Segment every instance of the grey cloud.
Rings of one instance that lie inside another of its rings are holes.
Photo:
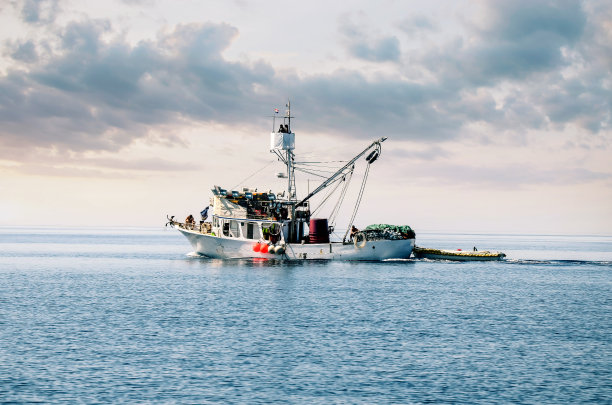
[[[596,81],[594,86],[589,87],[583,82],[576,80],[569,80],[554,92],[547,92],[536,100],[541,105],[545,108],[548,117],[554,122],[560,123],[577,122],[592,132],[598,132],[602,127],[606,125],[605,121],[606,115],[609,123],[611,110],[612,96],[609,91],[606,91],[602,85]]]
[[[365,43],[358,40],[351,41],[349,45],[349,50],[352,55],[360,59],[377,62],[390,61],[398,61],[400,55],[399,40],[394,37],[384,37],[386,38],[381,38],[369,43]]]
[[[597,48],[583,46],[598,31],[584,30],[584,11],[573,2],[568,2],[569,13],[552,3],[542,2],[532,6],[522,3],[528,12],[507,4],[491,3],[492,24],[475,33],[481,35],[473,44],[456,41],[437,51],[427,50],[421,55],[411,55],[411,63],[422,69],[429,69],[435,79],[427,81],[396,75],[369,77],[353,70],[340,70],[327,74],[298,76],[277,72],[266,62],[234,62],[224,59],[223,52],[238,34],[237,29],[226,24],[199,24],[181,25],[153,40],[132,45],[112,35],[112,27],[105,21],[85,21],[70,24],[56,33],[62,48],[31,65],[28,71],[14,70],[0,77],[0,144],[74,150],[116,150],[147,134],[150,128],[160,124],[171,125],[184,119],[238,125],[251,125],[265,114],[266,106],[279,105],[279,94],[291,95],[298,119],[296,129],[325,131],[335,136],[370,139],[385,136],[429,142],[458,138],[466,124],[485,122],[500,129],[517,132],[574,122],[594,132],[610,127],[612,97],[605,85],[610,79],[610,69],[601,67],[572,79],[565,79],[558,70],[573,62],[561,53],[561,47],[571,47],[586,60],[605,45],[599,40]],[[340,28],[350,44],[365,35],[355,25],[345,24]],[[501,109],[492,95],[498,84],[512,82],[501,97]],[[375,54],[376,40],[368,41],[370,58],[385,61],[384,52]],[[390,49],[399,51],[399,45],[390,45]]]
[[[391,78],[382,78],[371,82],[361,75],[353,72],[340,71],[330,75],[310,77],[299,81],[287,80],[288,94],[299,94],[300,114],[312,118],[301,124],[307,128],[323,131],[331,131],[338,134],[349,134],[353,137],[372,138],[380,136],[397,136],[401,138],[428,140],[447,139],[453,137],[461,124],[459,117],[452,113],[442,114],[436,109],[436,103],[445,97],[453,97],[445,89],[438,87],[406,82],[399,82]]]
[[[100,40],[101,35],[110,30],[111,26],[107,20],[89,20],[82,22],[72,22],[59,34],[65,51],[80,52],[82,56],[91,55],[96,55],[98,51],[99,46],[103,45]]]
[[[551,1],[536,1],[522,0],[509,2],[488,1],[484,3],[488,6],[485,18],[488,23],[485,27],[478,30],[476,40],[467,44],[459,41],[450,44],[436,52],[426,54],[422,60],[430,69],[457,80],[467,81],[473,85],[490,86],[502,79],[525,79],[533,73],[551,71],[566,63],[561,48],[574,46],[582,37],[586,23],[585,13],[578,1],[573,0]]]
[[[523,78],[531,73],[546,70],[550,70],[562,63],[560,38],[553,34],[542,32],[520,40],[501,42],[489,42],[473,49],[469,49],[464,55],[463,65],[465,69],[463,73],[474,82],[480,84],[491,84],[491,81],[500,78],[518,79]]]
[[[494,88],[500,84],[509,83],[507,94],[503,97],[501,110],[489,109],[479,118],[500,128],[522,130],[546,128],[549,124],[562,126],[569,123],[573,123],[593,133],[610,128],[612,123],[612,95],[606,83],[610,81],[612,58],[600,65],[601,55],[612,53],[612,46],[601,40],[605,33],[605,21],[599,15],[610,15],[611,9],[600,4],[596,11],[587,12],[583,3],[570,0],[546,1],[487,2],[486,26],[475,31],[474,40],[468,43],[461,40],[455,41],[438,50],[425,52],[418,60],[434,74],[446,88],[455,87],[459,93],[474,88]],[[581,74],[569,78],[562,74],[561,70],[570,67]],[[475,118],[473,114],[467,114],[466,122]],[[465,97],[461,97],[458,102],[464,105]]]
[[[46,23],[54,21],[59,9],[58,4],[58,0],[23,0],[21,3],[21,14],[24,21],[28,23]]]
[[[525,38],[531,38],[540,33],[546,33],[561,38],[560,43],[574,43],[581,37],[586,23],[586,18],[580,2],[576,0],[515,0],[510,2],[489,1],[488,5],[490,22],[488,27],[484,30],[483,34],[490,35],[499,39],[513,42],[520,41]]]
[[[401,53],[399,40],[395,37],[391,36],[372,38],[351,22],[347,20],[341,24],[340,30],[346,41],[348,53],[355,58],[376,62],[385,62],[389,61],[394,62],[398,61]]]
[[[10,43],[7,46],[9,49],[10,56],[15,60],[27,63],[35,63],[38,59],[38,54],[35,43],[32,40],[14,44]]]
[[[142,42],[133,47],[117,39],[108,43],[101,40],[101,35],[109,29],[108,23],[101,20],[70,24],[60,34],[64,48],[47,62],[29,72],[13,71],[0,79],[0,119],[3,123],[0,138],[7,144],[34,144],[41,147],[59,146],[75,150],[100,149],[116,149],[128,144],[135,138],[145,135],[148,127],[161,123],[171,122],[185,116],[200,120],[230,121],[237,118],[236,112],[253,107],[254,84],[265,84],[273,74],[272,69],[263,63],[248,65],[226,62],[220,54],[230,43],[237,32],[232,26],[211,24],[178,26],[175,31],[164,35],[157,41]]]
[[[430,19],[425,16],[413,16],[403,20],[398,24],[398,28],[408,34],[413,34],[421,32],[433,31],[436,30],[436,24]]]

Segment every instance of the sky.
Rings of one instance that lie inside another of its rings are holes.
[[[377,138],[386,137],[381,158],[372,165],[356,222],[359,228],[372,223],[409,224],[418,232],[574,234],[611,234],[612,222],[612,5],[609,1],[533,0],[491,1],[297,1],[107,0],[6,0],[0,3],[0,226],[163,226],[167,214],[183,218],[206,207],[214,184],[231,190],[244,186],[282,191],[284,183],[274,175],[284,168],[268,150],[273,111],[291,100],[297,160],[337,161],[349,159]],[[317,184],[318,178],[299,172],[298,194],[304,195]],[[340,216],[349,218],[354,204],[347,198]],[[354,180],[349,196],[354,197],[361,180]]]

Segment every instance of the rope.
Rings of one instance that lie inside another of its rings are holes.
[[[358,210],[363,194],[370,167],[370,163],[368,163],[364,176],[362,183],[354,210],[348,225],[347,230],[343,238],[343,243],[344,243],[348,234],[349,233]]]
[[[350,220],[345,234],[343,239],[343,243],[345,242],[354,222],[354,220],[361,202],[365,188],[365,186],[369,172],[370,167],[372,162],[369,159],[368,162],[362,183],[354,210]],[[382,152],[382,148],[379,142],[376,148],[379,156]]]
[[[335,227],[335,221],[347,192],[349,184],[352,179],[352,176],[354,172],[354,165],[349,173],[343,177],[343,181],[346,181],[340,196],[330,216],[330,225]],[[348,181],[346,178],[348,175]]]
[[[329,177],[327,176],[318,174],[314,172],[310,171],[300,168],[295,167],[294,169],[298,171],[304,172],[305,173],[310,174],[314,176],[320,177],[325,179]]]
[[[326,160],[328,161],[314,162],[303,162],[297,161],[296,164],[307,165],[318,165],[324,163],[345,163],[349,161],[347,160]],[[328,166],[331,167],[339,167],[337,166]]]
[[[239,182],[239,183],[231,188],[232,190],[244,183],[244,182],[248,180],[272,164],[276,162],[275,161],[271,161],[263,167]]]
[[[312,212],[311,216],[315,214],[325,203],[337,189],[340,186],[341,182],[335,182],[337,183],[335,186],[327,195],[321,202],[318,207],[315,208]]]

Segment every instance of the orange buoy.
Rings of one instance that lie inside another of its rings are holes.
[[[260,252],[263,253],[268,253],[268,246],[267,244],[263,244],[261,247]]]
[[[261,248],[261,247],[260,243],[256,243],[253,247],[253,251],[255,252],[259,252]]]

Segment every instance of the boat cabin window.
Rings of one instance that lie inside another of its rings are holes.
[[[234,220],[230,220],[229,224],[230,228],[230,236],[232,237],[236,237],[236,238],[240,237],[239,223],[238,222]]]
[[[256,223],[249,222],[245,223],[244,222],[242,228],[243,236],[247,238],[248,239],[253,239],[258,240],[261,238],[261,234],[259,229],[259,225]]]
[[[223,225],[223,235],[226,236],[230,236],[229,229],[230,224],[228,222],[224,222]]]

